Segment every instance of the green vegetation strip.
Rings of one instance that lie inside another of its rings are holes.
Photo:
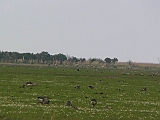
[[[5,66],[0,66],[0,120],[107,120],[105,119],[112,120],[152,120],[150,119],[159,120],[160,118],[160,76],[149,76],[154,72],[159,72],[158,69],[149,70],[139,69],[134,70],[118,69],[109,69],[103,68],[99,69],[89,68],[80,68],[80,70],[76,70],[78,69],[73,67],[71,68],[67,67],[61,68],[47,67],[43,67]],[[50,104],[40,104],[38,100],[38,96],[46,96],[50,100]],[[28,86],[22,87],[25,82],[33,82],[37,84],[36,86]],[[91,104],[91,99],[96,99],[97,103],[94,108]],[[71,101],[72,106],[66,106],[67,101]],[[140,75],[139,73],[143,73],[143,76]],[[122,72],[126,73],[128,74],[122,74]]]

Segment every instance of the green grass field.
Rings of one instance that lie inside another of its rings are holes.
[[[42,67],[8,66],[0,66],[0,120],[119,120],[160,120],[160,76],[148,76],[153,72],[159,72],[160,70],[154,69],[145,70],[141,68],[139,69],[127,70],[122,68],[120,69],[84,68],[80,68],[80,71],[77,71],[77,68],[61,67],[57,68],[51,67]],[[43,104],[45,105],[38,104],[37,96],[45,96],[49,98],[50,102],[49,104]],[[24,88],[20,88],[24,83],[29,81],[34,82],[38,84],[37,86],[29,86]],[[77,110],[69,106],[66,106],[66,102],[70,100],[78,109]],[[94,107],[91,106],[90,101],[93,98],[97,100],[97,105]],[[147,91],[142,91],[143,87],[147,87]],[[89,88],[89,85],[94,86],[94,90]],[[129,75],[125,75],[121,74],[123,72],[131,74]],[[80,89],[74,88],[79,84]],[[142,72],[144,76],[137,75]]]

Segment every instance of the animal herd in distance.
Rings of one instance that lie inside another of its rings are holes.
[[[37,98],[39,102],[37,103],[42,105],[46,104],[49,104],[50,101],[49,98],[48,98],[45,96],[38,96]],[[24,82],[26,83],[19,87],[22,88],[23,88],[31,86],[37,86],[38,84],[34,82]],[[90,107],[94,108],[97,104],[98,102],[95,98],[91,98],[93,99],[90,99]],[[78,110],[78,107],[73,105],[71,101],[70,100],[66,102],[66,106],[70,107],[76,110]],[[112,107],[108,106],[103,107],[106,109],[112,109]],[[78,85],[73,88],[80,89],[81,88],[80,85]],[[91,89],[94,89],[94,86],[89,85],[88,87]],[[145,86],[144,89],[143,87],[141,91],[147,91],[147,89]],[[102,80],[99,80],[99,82],[102,82]],[[103,94],[103,92],[102,92],[98,94]],[[94,93],[97,94],[99,93]]]
[[[42,105],[47,104],[49,104],[50,100],[45,96],[38,96],[37,98],[39,102],[38,103]],[[26,83],[19,87],[22,88],[23,88],[31,86],[37,86],[38,84],[34,82],[24,82]],[[73,105],[71,102],[72,101],[67,101],[66,104],[66,106],[70,106],[70,107],[75,109],[78,110],[78,107],[74,106]],[[96,103],[97,105],[97,100],[95,99],[91,99],[90,103],[91,101],[91,106],[95,107]],[[80,86],[78,85],[76,86],[75,87],[75,88],[80,89]],[[95,87],[91,86],[87,86],[92,89]]]
[[[49,98],[48,98],[45,96],[38,96],[37,98],[39,102],[37,103],[42,105],[46,104],[49,104],[50,101]],[[38,84],[34,82],[25,82],[25,84],[24,84],[19,88],[23,88],[31,86],[37,86]],[[70,107],[76,110],[78,110],[78,107],[73,105],[71,101],[70,100],[66,102],[66,106]],[[94,108],[97,104],[98,103],[96,99],[95,98],[91,98],[93,99],[90,99],[90,103],[91,107],[93,107]],[[159,74],[157,73],[152,73],[152,74],[148,76],[156,76]],[[130,73],[126,73],[122,72],[122,75],[132,75]],[[106,109],[112,109],[112,107],[108,106],[103,107]],[[73,88],[80,89],[81,88],[80,85],[78,85]],[[94,89],[94,86],[89,85],[88,87],[91,89]],[[145,87],[140,91],[147,91],[147,88]],[[138,73],[138,75],[143,76],[145,75],[142,73]],[[97,94],[103,94],[103,92],[99,92],[101,93],[94,93]],[[99,80],[99,82],[103,82],[103,80]],[[80,71],[80,69],[77,69],[77,71]],[[119,89],[118,89],[119,91],[121,90]]]

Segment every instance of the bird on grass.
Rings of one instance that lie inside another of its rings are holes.
[[[80,89],[80,86],[78,85],[73,88]]]
[[[70,107],[76,110],[78,110],[78,107],[74,106],[72,106]]]
[[[97,100],[95,99],[91,99],[91,104],[94,108],[97,103]]]
[[[147,88],[145,87],[141,90],[143,91],[147,91]]]
[[[94,86],[88,86],[89,88],[94,89]]]
[[[39,96],[38,99],[40,102],[38,103],[43,104],[49,104],[49,99],[47,97],[43,96]]]
[[[67,101],[66,105],[76,110],[78,110],[78,107],[72,105],[71,101]]]
[[[113,108],[109,106],[105,106],[104,108],[110,110],[108,109],[112,109]]]
[[[72,105],[71,101],[67,101],[66,105],[68,106],[72,106]]]

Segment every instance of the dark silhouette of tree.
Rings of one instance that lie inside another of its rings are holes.
[[[74,57],[70,57],[69,56],[68,61],[70,64],[70,65],[74,63],[76,63],[80,60],[78,58]]]
[[[9,62],[10,58],[9,52],[5,51],[6,52],[2,52],[2,61],[5,62]]]
[[[25,63],[32,64],[36,63],[41,64],[46,64],[50,65],[54,63],[57,63],[61,65],[65,62],[64,61],[71,63],[70,64],[70,65],[73,64],[77,64],[79,61],[81,64],[85,64],[83,63],[87,60],[84,58],[77,58],[73,56],[72,57],[68,57],[68,58],[67,60],[67,56],[61,53],[53,55],[51,55],[47,52],[45,51],[40,52],[42,53],[37,53],[35,54],[27,52],[27,53],[10,52],[7,51],[3,52],[5,51],[0,51],[0,62],[1,62],[5,63],[3,62],[18,63],[16,62]],[[105,60],[106,64],[110,65],[110,63],[114,63],[113,64],[119,60],[116,58],[113,59],[107,58],[106,57],[104,61],[102,59],[94,58],[90,58],[89,60],[88,58],[89,64],[90,62],[90,65],[94,62],[96,61],[98,64],[98,65],[100,64],[104,65],[103,64]],[[131,61],[130,62],[131,64]]]
[[[98,58],[96,60],[98,63],[98,65],[102,65],[102,67],[104,63],[105,63],[102,59]]]
[[[109,57],[105,58],[104,62],[105,60],[105,62],[110,64],[111,62],[111,58],[107,58]]]
[[[9,52],[9,54],[11,62],[18,62],[16,61],[21,58],[19,58],[19,53],[17,52]]]
[[[49,60],[52,60],[52,58],[50,54],[48,52],[42,51],[39,55],[44,65],[45,61],[46,61],[47,64]]]
[[[67,57],[64,55],[60,53],[59,54],[53,55],[53,59],[59,61],[60,61],[60,66],[63,62],[63,61],[67,60]]]
[[[3,57],[3,54],[1,50],[0,53],[0,61]]]
[[[82,63],[86,61],[86,59],[85,58],[81,58],[78,60]]]
[[[23,53],[22,56],[23,54],[23,59],[27,61],[30,59],[31,59],[32,55],[31,53]]]
[[[128,62],[129,66],[132,66],[132,60],[129,60]]]
[[[38,53],[34,55],[36,60],[38,64],[41,63],[41,58],[40,53]]]
[[[115,58],[111,60],[114,65],[115,63],[119,61],[117,60],[119,59]]]
[[[90,58],[89,60],[88,58],[89,64],[90,66],[95,60],[96,62],[96,58]]]
[[[108,57],[103,60],[106,62],[106,66],[108,67],[109,66],[111,62],[111,58],[108,58]]]

